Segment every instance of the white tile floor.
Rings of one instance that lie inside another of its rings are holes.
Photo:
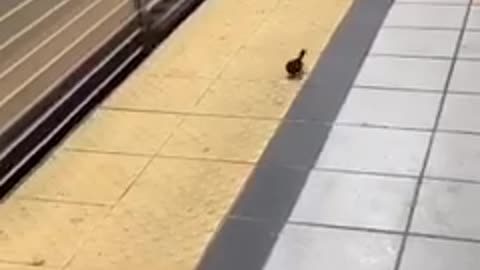
[[[270,259],[266,265],[265,270],[272,270],[313,269],[317,270],[321,269],[330,270],[348,269],[363,270],[378,270],[393,269],[394,261],[400,245],[400,237],[395,235],[379,234],[375,234],[357,231],[346,231],[317,227],[312,227],[297,225],[287,225],[284,229],[283,233],[271,255]]]
[[[466,92],[480,94],[480,76],[478,76],[478,70],[480,70],[480,61],[461,60],[457,60],[454,68],[453,73],[449,87],[449,92]]]
[[[470,11],[468,23],[466,26],[467,30],[480,30],[480,6],[473,6]]]
[[[424,28],[434,28],[457,29],[462,28],[462,24],[467,7],[466,5],[460,5],[456,6],[452,5],[435,5],[419,3],[419,4],[414,3],[402,4],[394,4],[384,23],[384,26],[389,27],[401,27]]]
[[[441,130],[461,131],[470,132],[480,132],[480,119],[478,116],[478,111],[480,107],[480,96],[465,95],[451,94],[447,94],[444,107],[440,121],[439,128]]]
[[[425,175],[434,177],[473,180],[480,182],[480,168],[479,164],[480,152],[480,136],[473,134],[452,134],[440,132],[435,135],[435,138],[426,170]]]
[[[440,91],[444,88],[449,68],[451,65],[451,60],[413,58],[374,56],[370,56],[365,60],[363,68],[360,71],[356,80],[356,85],[361,86],[387,88],[402,88]]]
[[[440,239],[432,239],[416,237],[410,237],[407,242],[407,246],[400,270],[420,269],[425,270],[450,270],[454,269],[471,270],[478,270],[480,263],[480,256],[471,256],[476,254],[480,254],[480,245],[477,243],[473,243],[453,241],[448,241]]]
[[[461,58],[470,58],[479,59],[480,57],[480,32],[469,31],[465,32],[465,33],[461,43],[461,48],[458,57]]]
[[[411,92],[391,90],[383,90],[367,88],[352,88],[338,117],[336,122],[340,124],[359,124],[375,126],[397,127],[404,128],[433,129],[435,118],[441,98],[441,92],[435,92],[430,93],[422,92]]]
[[[453,269],[472,270],[480,269],[480,217],[477,210],[480,200],[480,65],[480,6],[469,6],[470,0],[397,0],[393,6],[342,108],[321,154],[274,249],[266,266],[265,270],[339,270],[448,270]]]
[[[379,32],[376,40],[371,49],[371,54],[383,54],[419,57],[450,57],[453,55],[456,45],[458,39],[459,31],[455,30],[429,29],[384,28]]]
[[[336,224],[345,226],[375,228],[380,229],[401,231],[406,225],[409,209],[415,186],[414,178],[405,178],[370,175],[361,175],[336,172],[312,171],[307,184],[300,197],[290,219],[295,222],[311,222],[321,224]]]
[[[420,172],[427,148],[429,136],[429,132],[423,132],[403,130],[395,130],[379,128],[374,128],[337,126],[333,128],[315,167],[322,169],[355,170],[356,171],[399,174],[418,176]]]
[[[480,185],[476,184],[442,181],[433,181],[429,180],[423,182],[413,221],[411,231],[421,233],[480,240],[480,219],[477,214],[477,208],[480,202]]]

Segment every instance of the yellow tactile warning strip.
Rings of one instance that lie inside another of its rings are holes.
[[[27,180],[0,208],[0,269],[17,270],[30,269],[29,264],[38,269],[95,270],[113,269],[118,270],[144,269],[193,270],[209,241],[237,196],[302,84],[285,80],[284,62],[304,47],[308,49],[307,66],[313,65],[353,0],[207,0],[204,4],[117,89],[112,96],[81,125]]]

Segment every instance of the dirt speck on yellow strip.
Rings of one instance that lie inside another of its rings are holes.
[[[309,50],[306,58],[307,70],[313,66],[353,0],[206,0],[204,4],[125,81],[26,181],[0,208],[0,270],[27,270],[36,265],[35,269],[97,270],[158,270],[190,270],[194,269],[215,231],[239,194],[263,151],[303,83],[287,81],[283,65],[303,48]]]

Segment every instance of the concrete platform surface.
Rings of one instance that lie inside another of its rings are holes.
[[[28,177],[0,207],[0,270],[45,269],[87,270],[104,269],[126,270],[143,269],[194,270],[211,240],[244,187],[264,150],[305,82],[286,80],[284,64],[304,47],[309,51],[306,60],[307,68],[312,68],[350,6],[352,0],[240,0],[208,0],[165,42]]]

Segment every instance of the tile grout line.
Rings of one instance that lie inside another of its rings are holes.
[[[473,0],[469,0],[462,23],[462,27],[458,38],[453,56],[453,60],[450,65],[443,91],[436,118],[434,124],[432,134],[430,136],[420,174],[418,178],[409,212],[407,221],[398,252],[395,262],[394,270],[400,270],[403,257],[406,247],[406,243],[413,223],[413,219],[418,202],[421,189],[424,179],[428,162],[431,154],[436,133],[438,129],[442,113],[453,74],[465,32],[467,25]]]
[[[335,168],[319,167],[314,167],[309,171],[314,172],[322,172],[337,173],[341,174],[360,175],[366,175],[383,177],[400,178],[407,178],[413,180],[419,177],[417,176],[419,175],[400,174],[394,173],[389,173],[370,171],[365,171],[350,169],[339,169]]]
[[[336,127],[350,127],[354,128],[375,129],[379,129],[395,131],[404,131],[419,132],[423,133],[428,132],[432,132],[434,129],[401,126],[373,124],[346,122],[337,122],[333,123],[323,123],[326,125]],[[476,131],[472,130],[461,130],[453,129],[439,128],[434,132],[448,134],[461,135],[480,136],[480,130]],[[314,122],[316,121],[311,121]]]
[[[155,154],[150,156],[145,164],[131,180],[129,184],[125,189],[112,204],[108,206],[107,212],[104,217],[95,224],[94,224],[86,235],[85,238],[80,241],[76,247],[72,255],[61,268],[63,270],[68,269],[75,260],[77,256],[77,252],[86,244],[90,237],[93,233],[106,219],[112,215],[113,211],[119,203],[126,195],[131,189],[138,181],[147,169],[148,169],[155,159],[158,152],[160,152],[164,145],[168,143],[171,138],[174,134],[177,128],[182,124],[184,119],[180,117],[178,122],[163,143],[159,146]]]
[[[235,160],[215,158],[195,157],[181,156],[171,155],[159,154],[153,155],[135,154],[124,152],[112,152],[99,150],[81,149],[74,148],[64,149],[69,152],[87,153],[103,155],[120,155],[134,157],[140,157],[147,158],[152,157],[160,159],[165,159],[188,160],[200,161],[213,162],[221,162],[234,164],[238,164],[255,165],[255,162],[239,160]]]
[[[420,132],[424,133],[427,132],[432,132],[432,129],[427,128],[423,128],[402,126],[391,125],[373,124],[362,122],[355,122],[339,121],[341,122],[325,123],[330,125],[333,127],[349,127],[356,128],[375,129],[379,129],[397,131],[403,131]]]
[[[34,202],[39,202],[50,203],[59,204],[72,205],[90,207],[108,208],[112,206],[110,203],[103,202],[83,201],[71,200],[67,199],[49,198],[45,196],[21,195],[19,195],[17,199],[17,200]]]
[[[454,95],[471,96],[480,96],[480,92],[464,91],[457,90],[451,89],[449,89],[448,95]]]
[[[381,86],[377,86],[371,85],[373,86],[357,84],[352,87],[352,88],[367,91],[371,90],[386,91],[404,92],[415,93],[422,93],[439,95],[442,94],[442,90],[425,89],[417,88],[395,87]],[[449,95],[453,95],[476,96],[480,96],[480,92],[467,91],[463,91],[459,90],[449,89],[448,94]],[[459,60],[462,58],[458,58]]]
[[[239,160],[227,159],[215,158],[195,157],[182,156],[168,155],[162,155],[160,154],[156,156],[156,158],[163,159],[187,160],[193,161],[214,162],[233,164],[254,165],[258,164],[257,163],[257,161],[249,161]]]
[[[291,220],[286,223],[292,225],[306,227],[315,228],[319,228],[332,229],[346,231],[353,231],[371,233],[377,233],[393,235],[402,235],[402,231],[387,229],[382,229],[370,227],[364,227],[348,225],[344,225],[329,223],[316,222],[300,221]]]
[[[363,227],[348,225],[344,225],[328,223],[311,222],[299,221],[289,221],[288,224],[298,226],[313,228],[319,228],[332,229],[346,231],[352,231],[356,232],[371,233],[391,235],[401,236],[405,233],[397,230],[389,229],[382,229],[370,227]],[[424,233],[416,232],[409,232],[408,235],[409,236],[424,238],[429,239],[436,239],[448,241],[464,242],[469,243],[480,244],[480,239],[473,238],[457,237],[450,236],[446,235],[440,235]]]
[[[152,154],[136,153],[129,152],[115,151],[104,150],[92,149],[85,148],[71,147],[65,147],[61,149],[59,151],[78,153],[94,154],[103,155],[118,155],[132,157],[139,157],[148,158],[153,156]]]
[[[437,131],[437,133],[453,134],[458,135],[465,135],[476,136],[480,136],[480,131],[475,131],[459,130],[447,129],[443,129],[439,128]]]
[[[393,173],[389,173],[377,171],[371,171],[351,169],[327,168],[329,167],[314,167],[309,170],[314,171],[319,171],[349,174],[359,174],[363,175],[382,176],[397,178],[410,178],[414,179],[418,178],[418,175],[413,174]],[[473,179],[453,177],[443,177],[439,176],[425,175],[424,178],[431,180],[439,181],[452,182],[462,182],[476,184],[480,184],[480,179]]]
[[[334,168],[318,167],[314,167],[309,170],[315,172],[324,172],[344,174],[373,176],[384,177],[397,178],[413,180],[418,178],[418,175],[402,174],[395,174],[382,172],[354,170],[340,169]],[[463,183],[475,185],[480,185],[480,180],[471,179],[467,179],[452,177],[444,177],[424,175],[424,179],[430,181],[434,181],[452,183]]]
[[[407,29],[414,30],[434,30],[455,31],[476,32],[480,32],[480,28],[467,28],[463,29],[459,27],[452,27],[432,26],[424,26],[396,25],[386,25],[382,27],[384,28],[382,29],[402,29],[409,30]]]
[[[430,128],[423,128],[400,126],[394,126],[375,124],[362,123],[356,122],[358,123],[346,122],[335,122],[333,123],[324,123],[325,125],[335,127],[350,127],[354,128],[375,129],[379,129],[395,131],[404,131],[419,132],[423,133],[428,132],[433,132],[433,128],[429,129]],[[453,129],[437,128],[434,132],[447,134],[461,135],[480,136],[480,130],[476,131],[470,130],[459,130]],[[316,121],[311,121],[314,122]]]
[[[171,131],[169,135],[164,142],[160,145],[155,153],[154,153],[152,157],[152,161],[159,157],[160,156],[163,149],[170,141],[174,136],[178,129],[180,129],[185,122],[186,121],[185,117],[179,117],[179,121],[176,125],[175,128]]]
[[[369,85],[359,84],[355,84],[351,87],[354,89],[376,90],[387,91],[411,92],[419,92],[437,94],[441,94],[443,90],[437,89],[425,89],[419,88],[399,87],[383,86]]]
[[[448,56],[444,56],[436,55],[437,56],[431,55],[410,54],[394,53],[384,53],[376,52],[372,51],[368,56],[368,57],[377,58],[395,58],[406,59],[410,59],[415,60],[413,59],[430,60],[434,61],[437,60],[441,60],[448,61],[452,60],[452,58]],[[480,61],[480,58],[476,60]]]
[[[147,109],[143,109],[120,107],[104,107],[103,110],[112,111],[126,112],[141,113],[164,114],[169,115],[174,115],[190,117],[213,117],[220,118],[245,119],[262,120],[266,120],[277,121],[282,119],[282,116],[276,117],[263,116],[255,115],[245,115],[235,114],[213,113],[208,113],[185,111],[171,111],[167,110]]]
[[[464,6],[468,5],[468,1],[465,2],[467,3],[461,3],[449,2],[443,3],[445,2],[431,2],[419,0],[417,1],[397,1],[399,0],[395,1],[395,4],[400,5],[415,5],[434,6]]]
[[[447,241],[451,241],[468,243],[479,244],[480,246],[480,239],[476,238],[471,238],[459,237],[444,235],[438,235],[425,233],[415,232],[411,232],[410,231],[409,236],[422,238],[431,239],[435,239]]]
[[[430,176],[426,176],[425,179],[429,181],[446,182],[455,183],[459,183],[475,185],[479,185],[480,184],[480,180],[468,179],[457,178],[447,177]]]
[[[403,26],[397,25],[396,27],[395,25],[391,26],[385,25],[387,26],[383,26],[381,31],[393,31],[397,30],[414,31],[423,32],[421,31],[428,32],[458,32],[462,29],[456,28],[458,29],[452,28],[446,28],[439,26],[431,26],[427,27],[423,26],[417,26],[413,25],[411,26],[407,25]],[[472,32],[478,32],[476,31],[469,31]]]
[[[456,59],[464,62],[480,62],[480,56],[463,56],[459,55]],[[480,32],[479,33],[480,35]]]
[[[372,51],[368,56],[368,57],[375,58],[390,58],[409,59],[413,60],[417,59],[422,60],[426,59],[427,60],[438,61],[440,60],[449,61],[453,60],[453,58],[448,56],[432,55],[409,54],[399,53],[386,53],[376,52]],[[455,58],[458,60],[469,62],[480,62],[480,56],[459,56]]]

